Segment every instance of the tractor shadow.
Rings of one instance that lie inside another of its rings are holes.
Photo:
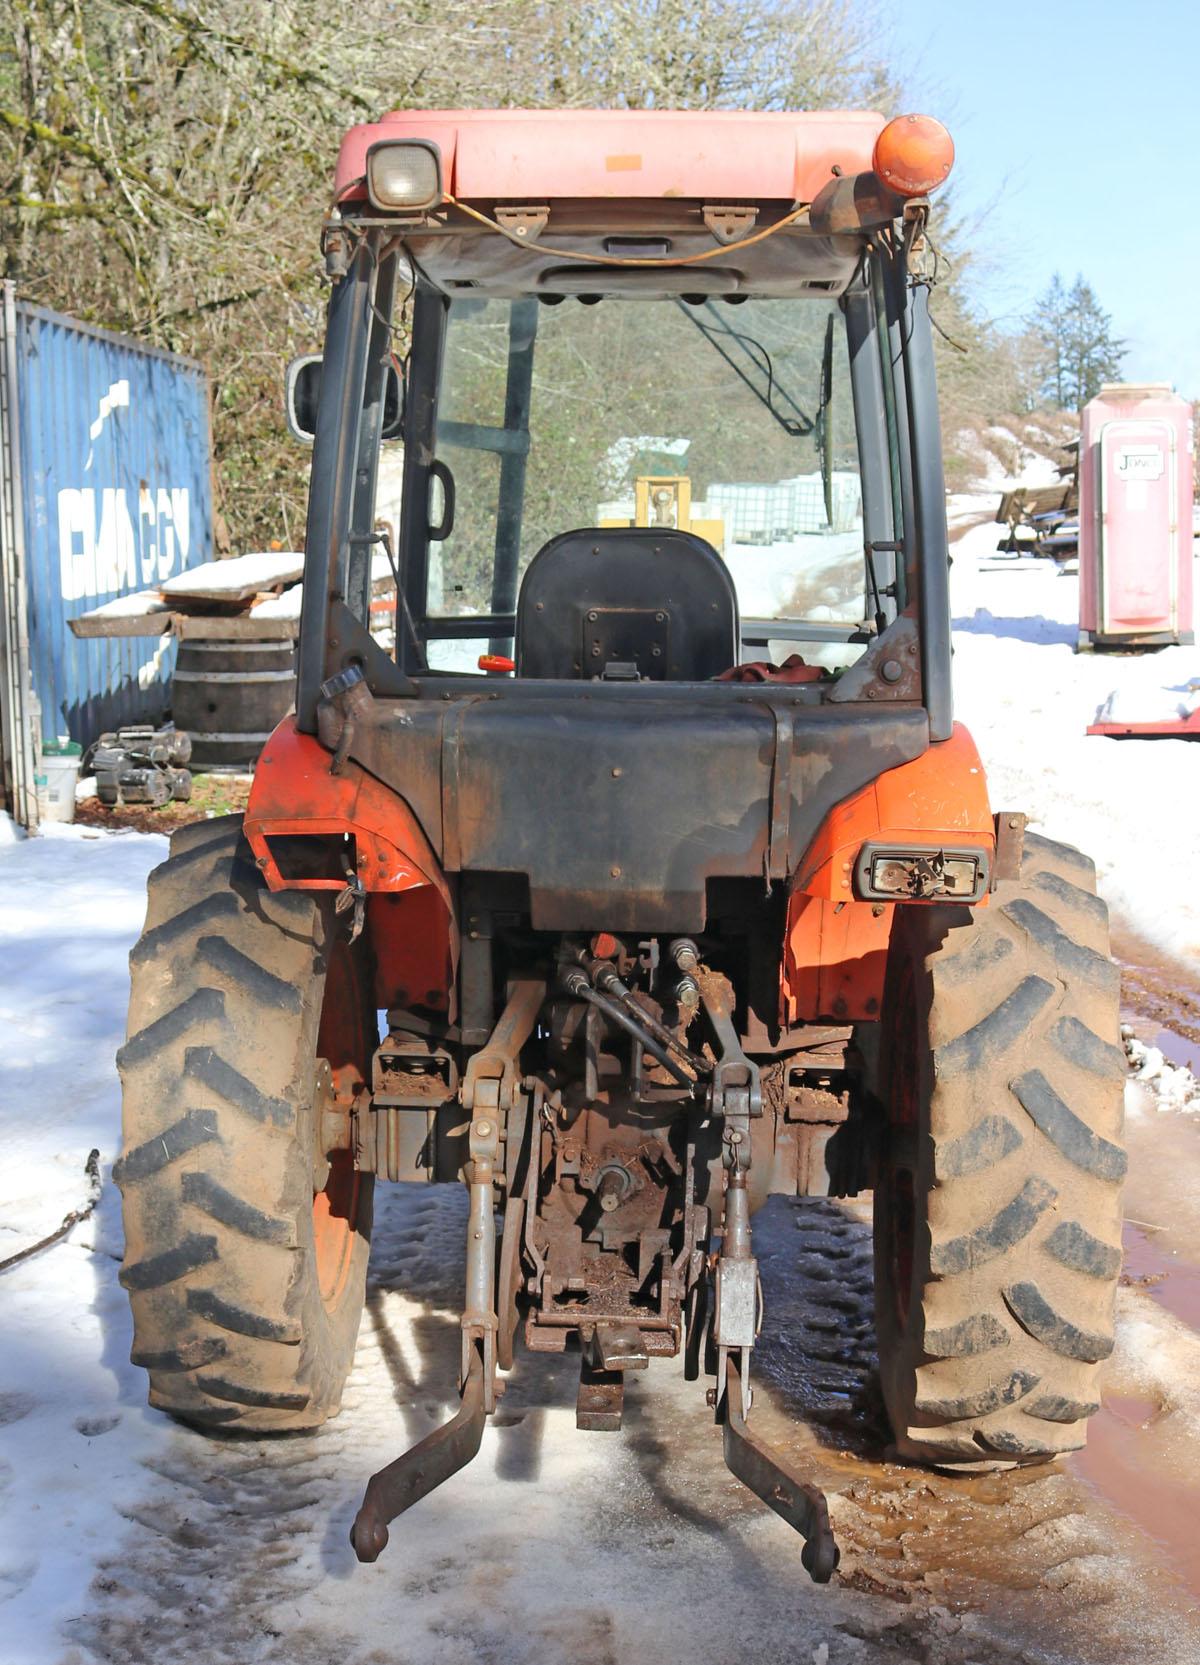
[[[395,1456],[449,1418],[456,1404],[461,1345],[460,1317],[465,1277],[466,1190],[463,1186],[401,1184],[378,1188],[366,1308],[359,1342],[372,1341],[386,1368],[392,1399],[400,1415]],[[541,1471],[545,1415],[554,1408],[574,1409],[580,1360],[577,1349],[556,1355],[529,1355],[523,1348],[518,1326],[515,1369],[504,1377],[504,1394],[488,1426],[497,1432],[495,1467],[499,1479],[538,1481]]]
[[[772,1197],[754,1219],[755,1248],[760,1260],[765,1321],[752,1366],[778,1411],[808,1427],[820,1445],[871,1463],[883,1463],[891,1439],[879,1385],[878,1360],[873,1315],[873,1257],[871,1224],[837,1203],[826,1199]]]
[[[872,1298],[871,1229],[835,1202],[775,1197],[754,1217],[755,1246],[761,1262],[766,1318],[753,1369],[777,1412],[803,1425],[819,1444],[871,1461],[882,1461],[889,1436],[878,1389]],[[460,1347],[459,1319],[465,1264],[466,1193],[461,1187],[400,1185],[379,1192],[362,1342],[379,1350],[398,1415],[395,1455],[453,1414]],[[707,1379],[684,1383],[677,1365],[664,1360],[628,1378],[621,1446],[633,1455],[642,1478],[663,1508],[707,1535],[728,1535],[715,1494],[727,1481],[719,1432],[703,1401]],[[545,1421],[553,1411],[573,1416],[580,1364],[577,1345],[558,1355],[529,1354],[518,1331],[516,1366],[490,1427],[495,1428],[497,1478],[535,1482],[542,1476]],[[698,1471],[712,1474],[713,1497],[696,1493]],[[606,1435],[580,1433],[578,1439],[605,1441]]]

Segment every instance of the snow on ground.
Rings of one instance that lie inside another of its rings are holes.
[[[968,530],[953,544],[952,593],[956,716],[969,728],[982,754],[994,806],[1027,811],[1038,830],[1084,849],[1097,862],[1099,886],[1118,921],[1194,966],[1200,965],[1200,898],[1190,880],[1200,828],[1200,742],[1186,740],[1118,740],[1085,734],[1102,704],[1117,689],[1121,708],[1160,711],[1186,697],[1187,684],[1200,675],[1200,647],[1172,647],[1155,652],[1077,654],[1078,578],[1060,574],[1048,559],[1000,557],[995,550],[1000,529],[989,520]],[[979,499],[981,513],[992,500]]]
[[[380,1199],[372,1251],[372,1288],[342,1416],[315,1438],[215,1441],[178,1428],[145,1404],[145,1374],[128,1363],[132,1326],[117,1275],[121,1249],[119,1198],[110,1178],[120,1132],[114,1056],[125,1026],[126,956],[142,925],[146,874],[166,853],[162,838],[52,828],[43,837],[0,844],[0,963],[6,967],[0,1010],[0,1121],[7,1137],[0,1203],[4,1254],[49,1232],[78,1200],[88,1150],[100,1148],[105,1186],[99,1211],[61,1243],[2,1275],[0,1378],[0,1660],[5,1665],[225,1665],[269,1661],[274,1665],[548,1665],[674,1658],[681,1634],[694,1665],[727,1665],[751,1634],[758,1654],[808,1664],[832,1635],[848,1660],[886,1665],[895,1655],[857,1640],[895,1624],[890,1601],[811,1586],[799,1569],[796,1539],[726,1473],[700,1384],[684,1382],[677,1362],[655,1361],[654,1381],[632,1385],[626,1435],[578,1435],[574,1427],[575,1359],[523,1361],[474,1465],[397,1526],[378,1566],[358,1567],[347,1536],[367,1475],[447,1416],[456,1372],[465,1198],[457,1188],[387,1187]],[[790,1216],[778,1213],[777,1229],[795,1234]]]
[[[1160,1047],[1147,1044],[1135,1036],[1129,1026],[1123,1026],[1123,1037],[1126,1054],[1135,1079],[1149,1087],[1158,1111],[1175,1111],[1200,1115],[1200,1082],[1188,1067],[1170,1062]]]
[[[794,539],[766,544],[729,543],[723,557],[733,579],[741,615],[745,618],[771,618],[801,611],[805,617],[856,621],[862,611],[862,526],[850,532],[807,534]]]
[[[755,1222],[769,1317],[756,1363],[763,1387],[758,1415],[829,1488],[846,1577],[820,1590],[801,1575],[795,1538],[726,1473],[701,1390],[667,1360],[630,1385],[625,1433],[581,1436],[574,1427],[575,1360],[522,1358],[474,1464],[397,1526],[378,1565],[358,1567],[346,1538],[367,1475],[448,1414],[457,1356],[465,1197],[456,1187],[384,1187],[379,1203],[368,1305],[342,1415],[315,1438],[214,1440],[178,1428],[145,1405],[145,1374],[129,1365],[130,1317],[117,1277],[122,1235],[110,1165],[119,1141],[114,1053],[124,1029],[126,955],[142,924],[145,876],[165,852],[161,838],[54,829],[40,839],[0,842],[0,962],[7,967],[0,1027],[0,1122],[8,1135],[0,1215],[13,1246],[48,1232],[77,1201],[87,1150],[100,1147],[105,1187],[98,1214],[56,1247],[2,1275],[0,1295],[6,1345],[0,1353],[0,1660],[5,1665],[322,1665],[630,1665],[647,1657],[722,1665],[745,1655],[806,1665],[888,1665],[920,1657],[942,1665],[1183,1660],[1189,1639],[1160,1585],[1151,1609],[1139,1594],[1146,1567],[1085,1511],[1081,1487],[1056,1470],[1023,1491],[1014,1518],[1003,1486],[975,1490],[824,1448],[804,1414],[807,1393],[834,1407],[857,1391],[870,1369],[870,1232],[831,1205],[776,1198]],[[1116,1368],[1137,1387],[1147,1372],[1162,1407],[1163,1462],[1193,1464],[1196,1337],[1133,1290],[1121,1294]],[[1013,1607],[1019,1599],[1055,1622],[1059,1647],[1045,1653]],[[1109,1627],[1105,1649],[1067,1640],[1068,1623]],[[992,1586],[978,1569],[999,1566],[1017,1544],[1020,1558]],[[836,1361],[827,1349],[830,1329],[846,1338]],[[897,1544],[896,1519],[910,1520],[911,1533]],[[1121,1604],[1103,1607],[1102,1594],[1120,1588]]]
[[[37,840],[19,840],[0,822],[0,1122],[7,1138],[0,1180],[0,1258],[50,1232],[85,1195],[84,1161],[98,1147],[105,1185],[98,1212],[55,1247],[0,1275],[0,1665],[90,1665],[97,1661],[386,1665],[547,1665],[566,1658],[619,1665],[648,1655],[724,1665],[746,1649],[763,1658],[840,1665],[934,1656],[919,1633],[887,1630],[914,1610],[880,1596],[880,1567],[906,1563],[865,1559],[861,1585],[816,1591],[798,1575],[795,1541],[724,1472],[700,1390],[664,1361],[631,1390],[628,1428],[620,1437],[575,1434],[571,1361],[523,1361],[475,1465],[395,1530],[378,1566],[358,1569],[345,1539],[366,1475],[444,1416],[455,1367],[457,1281],[461,1276],[462,1195],[451,1189],[385,1188],[372,1255],[372,1291],[342,1417],[318,1437],[268,1442],[203,1440],[145,1406],[145,1375],[128,1363],[131,1321],[116,1275],[121,1251],[119,1200],[110,1178],[120,1129],[114,1055],[124,1029],[127,954],[142,924],[146,873],[165,855],[164,839],[53,827]],[[1200,911],[1187,886],[1200,810],[1200,744],[1087,738],[1085,727],[1114,686],[1131,698],[1200,675],[1193,649],[1138,656],[1073,654],[1076,583],[1045,562],[993,558],[999,529],[989,521],[970,528],[954,547],[957,708],[981,747],[995,803],[1027,810],[1038,827],[1090,850],[1116,916],[1169,951],[1200,962]],[[1118,1302],[1117,1386],[1157,1395],[1164,1468],[1192,1470],[1200,1416],[1195,1333],[1134,1289]],[[770,1310],[761,1359],[764,1379],[781,1392],[797,1366],[784,1268],[801,1207],[776,1198],[760,1233]],[[832,1501],[846,1537],[887,1474],[867,1465]],[[1160,1190],[1194,1194],[1195,1150],[1173,1145]],[[982,1642],[959,1653],[938,1642],[937,1660],[997,1660]],[[992,498],[954,503],[960,526],[994,510]],[[1148,1053],[1136,1092],[1161,1086]],[[1155,1126],[1197,1132],[1196,1117],[1170,1117]],[[1083,1519],[1068,1499],[1053,1521]],[[1124,1579],[1125,1602],[1137,1602],[1137,1580]],[[1151,1644],[1154,1658],[1185,1657]]]
[[[51,825],[40,838],[7,842],[0,849],[0,966],[0,1121],[5,1133],[5,1161],[0,1170],[0,1260],[53,1231],[87,1193],[83,1167],[92,1148],[99,1148],[105,1185],[99,1210],[64,1242],[1,1275],[0,1310],[5,1344],[0,1356],[0,1658],[8,1665],[38,1665],[63,1658],[59,1625],[80,1612],[95,1568],[145,1491],[144,1462],[165,1450],[171,1436],[162,1420],[138,1402],[145,1396],[128,1361],[129,1323],[126,1299],[115,1278],[122,1247],[118,1200],[109,1177],[119,1138],[119,1103],[113,1056],[124,1035],[128,952],[144,916],[146,873],[166,854],[166,839],[135,834],[105,835]]]
[[[1063,441],[1067,436],[1078,437],[1071,423],[1060,419],[1062,430],[1057,436],[1039,423],[1014,418],[1006,422],[993,423],[981,430],[967,426],[951,436],[951,452],[955,459],[971,468],[976,489],[998,494],[1018,487],[1043,487],[1060,483],[1059,464],[1064,461]]]

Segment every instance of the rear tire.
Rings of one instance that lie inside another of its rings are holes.
[[[113,1173],[123,1193],[126,1251],[121,1280],[129,1293],[135,1322],[132,1360],[150,1372],[149,1402],[190,1423],[257,1431],[311,1428],[336,1413],[353,1354],[363,1302],[371,1220],[371,1183],[340,1153],[328,1167],[317,1150],[318,1080],[350,1093],[367,1079],[376,1037],[369,964],[360,952],[351,953],[327,899],[307,893],[270,894],[254,864],[236,815],[189,826],[173,836],[169,860],[150,874],[146,927],[130,958],[132,989],[127,1040],[118,1057],[124,1097],[124,1148]]]
[[[1112,1350],[1114,1295],[1120,1268],[1124,1056],[1119,1043],[1119,972],[1108,956],[1108,910],[1095,894],[1094,864],[1074,850],[1028,833],[1020,881],[1000,883],[983,910],[948,906],[900,908],[889,954],[883,1060],[889,1119],[875,1200],[876,1308],[882,1388],[899,1456],[952,1468],[988,1468],[1037,1461],[1084,1445],[1087,1417],[1098,1408],[1098,1365]]]

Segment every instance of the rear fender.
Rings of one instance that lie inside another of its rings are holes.
[[[879,1017],[891,930],[896,906],[929,906],[928,902],[891,903],[863,900],[855,895],[854,869],[864,844],[877,843],[916,850],[963,847],[985,851],[990,872],[995,857],[995,827],[983,768],[969,732],[957,723],[949,740],[932,746],[918,758],[883,773],[872,783],[840,803],[829,813],[796,870],[789,901],[782,968],[781,1020],[785,1026],[814,1021],[872,1021]]]
[[[278,726],[259,758],[244,823],[246,836],[270,890],[343,891],[354,874],[366,893],[365,926],[377,968],[377,1005],[413,1005],[450,1011],[458,952],[458,933],[454,900],[434,851],[411,810],[400,797],[349,759],[337,775],[330,773],[331,754],[317,739],[299,732],[292,716]]]

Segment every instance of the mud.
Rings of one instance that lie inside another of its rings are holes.
[[[248,800],[251,777],[241,774],[198,774],[193,777],[192,797],[184,802],[169,802],[157,808],[148,805],[126,804],[107,806],[94,797],[77,801],[74,820],[77,824],[106,831],[132,831],[169,835],[178,828],[213,816],[244,811]]]
[[[1180,1050],[1190,1048],[1190,1056],[1200,1059],[1200,981],[1137,936],[1125,931],[1113,931],[1113,953],[1122,970],[1122,1011],[1133,1025],[1136,1033],[1150,1044],[1159,1045],[1172,1062],[1188,1064],[1188,1057],[1178,1055]],[[1169,1038],[1166,1046],[1156,1037],[1162,1031]]]

